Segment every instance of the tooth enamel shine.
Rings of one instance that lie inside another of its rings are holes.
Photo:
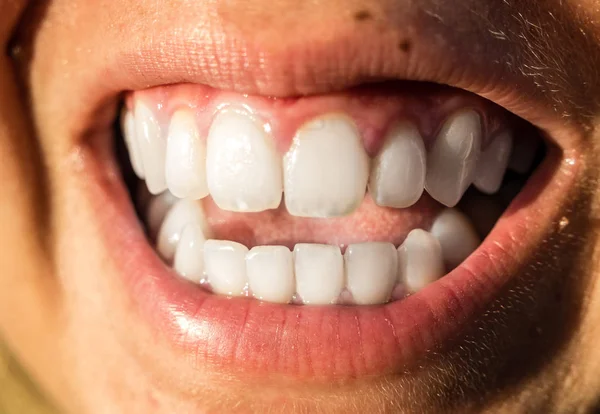
[[[238,212],[256,212],[277,208],[281,202],[282,192],[282,171],[281,158],[277,152],[272,139],[261,125],[248,114],[235,110],[225,110],[216,117],[212,124],[208,135],[207,150],[207,180],[210,193],[214,201],[221,209]]]
[[[469,218],[459,211],[455,209],[446,209],[437,216],[432,225],[430,232],[440,243],[442,250],[444,261],[448,270],[454,269],[476,250],[480,243],[480,239]]]
[[[122,132],[129,154],[132,168],[137,176],[141,179],[145,177],[141,155],[138,140],[135,129],[135,119],[132,112],[124,108],[121,115],[122,123]]]
[[[432,198],[449,207],[454,207],[460,200],[466,190],[473,182],[481,149],[482,131],[479,114],[470,110],[452,116],[445,124],[436,139],[427,160],[426,189]]]
[[[284,157],[284,192],[285,202],[288,212],[294,216],[313,217],[335,217],[348,215],[358,207],[364,198],[369,172],[369,159],[363,147],[362,139],[352,121],[347,117],[340,115],[331,115],[315,119],[302,126],[297,132],[290,148]]]

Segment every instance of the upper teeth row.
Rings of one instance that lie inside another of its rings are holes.
[[[277,208],[283,195],[288,212],[295,216],[318,217],[344,216],[355,210],[363,200],[367,187],[375,202],[381,206],[405,208],[417,203],[425,188],[434,199],[449,207],[455,206],[472,183],[483,192],[494,193],[500,186],[511,154],[512,138],[508,131],[497,135],[486,150],[482,152],[482,129],[479,114],[472,110],[464,110],[456,113],[446,121],[428,153],[417,128],[409,122],[399,123],[389,130],[379,153],[371,160],[364,148],[360,133],[350,118],[340,114],[329,114],[309,121],[296,131],[290,148],[282,158],[277,151],[269,130],[245,110],[228,108],[219,112],[211,124],[206,141],[202,139],[194,114],[188,109],[179,109],[171,118],[166,140],[161,134],[161,127],[151,110],[143,102],[136,102],[134,114],[126,109],[123,118],[123,128],[133,167],[138,176],[145,179],[150,193],[157,194],[169,189],[176,197],[199,199],[210,195],[221,209],[240,212],[255,212]]]
[[[285,246],[257,246],[251,249],[235,241],[213,240],[201,206],[197,201],[183,199],[175,202],[166,215],[157,236],[157,250],[181,276],[195,283],[208,282],[215,293],[233,296],[248,295],[270,302],[287,303],[294,300],[306,304],[328,304],[343,301],[358,304],[377,304],[387,302],[395,292],[402,294],[416,292],[445,274],[445,269],[454,269],[479,246],[479,240],[469,220],[455,209],[446,209],[435,219],[429,231],[418,229],[412,230],[398,249],[391,243],[369,242],[349,245],[343,255],[338,246],[320,244],[300,243],[291,251]],[[161,196],[152,203],[157,206],[170,204],[174,200],[160,200]],[[153,218],[149,218],[150,223],[154,228]]]

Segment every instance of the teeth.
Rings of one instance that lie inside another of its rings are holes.
[[[481,242],[469,219],[463,214],[457,210],[453,209],[447,209],[440,213],[433,223],[430,232],[439,242],[442,249],[444,261],[449,271],[455,268],[477,249]]]
[[[254,296],[259,299],[271,302],[282,303],[289,303],[292,299],[295,291],[294,270],[294,266],[291,252],[287,247],[281,246],[258,246],[251,249],[246,258],[246,268],[250,288]]]
[[[525,174],[530,170],[533,165],[537,151],[540,145],[540,141],[537,139],[522,139],[514,141],[514,144],[509,162],[508,168],[520,174]]]
[[[146,220],[151,238],[155,239],[167,213],[173,205],[178,199],[168,191],[165,192],[151,199],[146,211]]]
[[[378,243],[373,242],[350,245],[347,249],[345,255],[345,263],[347,282],[347,287],[353,297],[354,303],[363,305],[384,303],[388,301],[390,297],[397,280],[397,272],[398,268],[397,259],[397,252],[393,244],[389,243]]]
[[[473,111],[467,111],[454,116],[446,122],[438,136],[428,156],[427,163],[426,188],[431,197],[449,207],[455,206],[474,179],[478,159],[480,154],[481,140],[482,135],[479,115]]]
[[[164,191],[167,187],[165,177],[165,162],[166,142],[161,135],[161,130],[158,122],[151,110],[144,104],[138,100],[135,105],[135,129],[140,151],[147,187],[151,194],[158,194]]]
[[[203,210],[198,202],[190,199],[184,199],[176,202],[166,215],[165,219],[160,228],[157,238],[157,250],[168,263],[173,259],[177,245],[181,237],[181,233],[186,226],[190,224],[197,224],[203,229],[203,233],[208,237],[209,236],[208,227]]]
[[[208,189],[206,181],[206,150],[205,145],[200,136],[193,113],[187,110],[178,110],[172,117],[169,128],[167,141],[165,169],[166,183],[169,189],[176,197],[185,198],[201,199],[208,195]]]
[[[126,109],[123,109],[121,118],[122,122],[122,132],[128,151],[133,170],[140,179],[144,179],[145,174],[144,173],[141,155],[135,128],[135,120],[132,112]]]
[[[414,126],[407,124],[401,124],[392,130],[387,137],[383,147],[375,159],[372,167],[369,185],[370,194],[378,205],[396,208],[406,208],[416,203],[423,193],[426,170],[426,153],[422,138]]]
[[[200,283],[204,277],[204,262],[203,254],[205,238],[201,227],[197,224],[188,224],[183,230],[175,252],[173,269],[180,275],[186,279],[196,283]]]
[[[360,135],[351,121],[343,116],[329,116],[314,120],[303,126],[296,134],[291,147],[284,158],[284,173],[285,201],[288,212],[293,216],[314,217],[332,217],[348,215],[358,207],[364,198],[369,172],[369,159],[364,149]]]
[[[281,202],[282,192],[282,171],[281,160],[275,148],[272,140],[267,134],[262,126],[258,124],[248,115],[230,110],[220,113],[213,122],[208,136],[207,151],[207,180],[210,193],[215,202],[221,209],[239,212],[255,212],[277,208]]]
[[[343,259],[340,250],[337,246],[313,244],[296,244],[294,251],[294,255],[296,282],[296,291],[304,304],[322,305],[335,303],[342,291],[344,286],[344,278]]]
[[[420,229],[415,229],[410,232],[403,243],[398,249],[399,277],[400,281],[409,292],[413,293],[418,291],[438,279],[444,275],[444,266],[441,247],[437,239],[433,237],[430,233]]]
[[[245,258],[248,251],[246,247],[238,243],[230,241],[214,240],[206,240],[204,247],[204,263],[206,276],[214,292],[225,295],[234,296],[243,296],[247,287],[247,282]]]
[[[478,162],[476,177],[474,181],[474,186],[483,193],[490,194],[496,193],[500,188],[510,157],[512,146],[512,135],[508,132],[504,132],[499,135],[491,142],[489,146],[481,155]]]

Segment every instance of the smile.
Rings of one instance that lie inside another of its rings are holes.
[[[358,41],[353,31],[337,33],[329,42],[293,45],[282,51],[267,42],[261,46],[217,44],[212,56],[219,65],[204,64],[208,57],[194,55],[205,39],[172,38],[167,31],[159,31],[153,41],[132,49],[126,41],[116,52],[102,50],[76,82],[88,92],[80,108],[72,108],[86,123],[75,126],[77,138],[70,150],[78,164],[74,186],[81,189],[93,214],[96,233],[106,252],[106,265],[116,267],[118,276],[104,282],[156,339],[199,370],[213,367],[223,373],[346,380],[363,376],[395,373],[420,362],[428,352],[450,345],[496,300],[532,258],[546,234],[555,229],[580,165],[578,147],[565,144],[571,125],[555,122],[546,109],[508,80],[462,54],[458,44],[452,53],[425,30],[417,37],[399,30],[391,39],[383,35]],[[182,54],[179,60],[164,51],[163,42]],[[410,27],[426,27],[417,17],[409,15]],[[121,324],[119,334],[128,348],[127,330]],[[103,76],[103,83],[91,87],[91,79]],[[463,76],[445,69],[463,67]],[[490,81],[482,83],[482,72],[490,75]]]

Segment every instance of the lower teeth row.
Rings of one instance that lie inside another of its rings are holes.
[[[337,304],[381,304],[418,291],[457,266],[479,246],[480,240],[469,219],[456,209],[445,209],[438,215],[429,231],[413,229],[398,248],[389,242],[368,242],[349,245],[343,254],[339,246],[307,243],[296,244],[292,252],[287,246],[257,246],[250,249],[238,242],[212,239],[200,202],[187,199],[177,200],[165,214],[166,204],[158,196],[150,205],[148,222],[151,233],[157,233],[157,250],[179,275],[190,281],[201,285],[215,293],[230,296],[249,296],[269,302],[314,305]],[[162,214],[152,211],[157,210],[163,209]]]

